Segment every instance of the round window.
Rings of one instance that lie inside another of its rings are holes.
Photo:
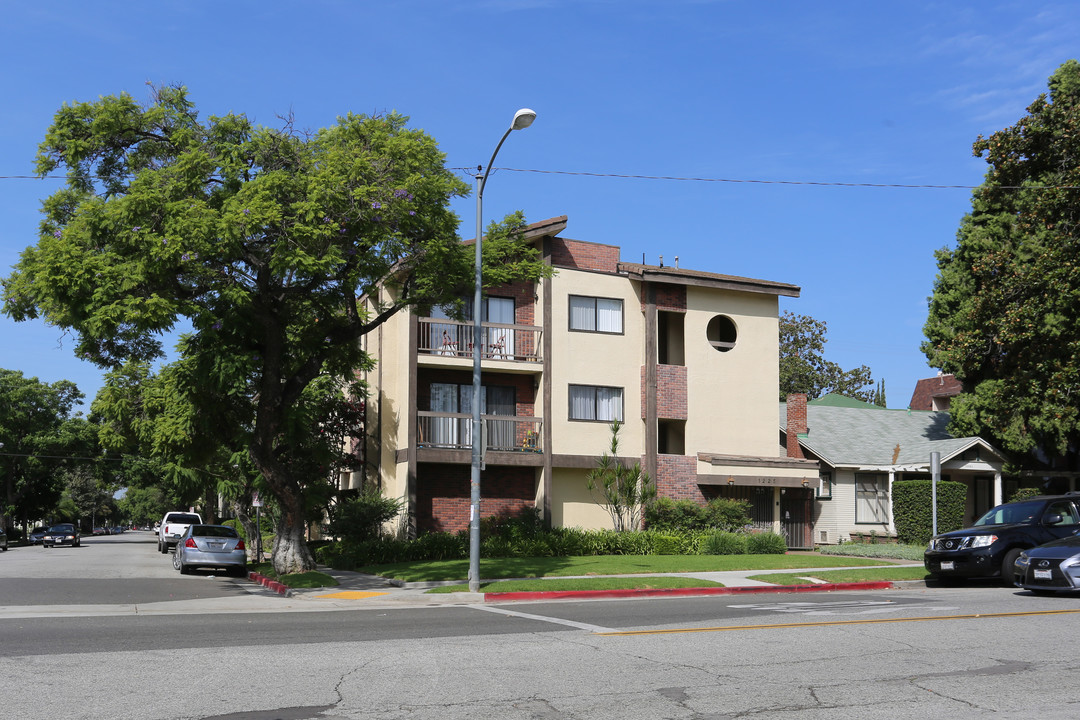
[[[729,317],[723,315],[719,315],[712,318],[709,322],[707,328],[707,338],[710,344],[717,350],[721,352],[726,352],[732,349],[735,345],[737,337],[737,329],[734,323]]]

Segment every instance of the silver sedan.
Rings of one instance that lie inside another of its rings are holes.
[[[229,526],[194,524],[189,526],[177,543],[173,556],[173,566],[182,574],[187,574],[195,568],[223,568],[231,575],[239,577],[246,575],[246,546],[235,530]]]
[[[1080,534],[1061,539],[1021,552],[1015,563],[1015,586],[1027,589],[1036,594],[1047,594],[1059,592],[1073,592],[1080,591]]]

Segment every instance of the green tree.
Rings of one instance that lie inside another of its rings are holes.
[[[831,392],[867,402],[876,402],[876,396],[870,368],[864,365],[845,371],[838,364],[824,358],[827,324],[811,317],[784,311],[779,319],[780,343],[780,374],[779,399],[784,400],[791,393],[805,393],[810,401]],[[880,405],[884,406],[884,394],[882,385]]]
[[[91,526],[104,524],[104,512],[109,505],[111,495],[99,479],[87,466],[75,467],[64,472],[65,493],[74,505],[78,512],[78,516],[82,521],[91,521]]]
[[[887,407],[886,393],[885,388],[885,382],[883,379],[879,381],[873,394],[873,398],[871,402],[874,404],[884,408]]]
[[[60,499],[63,485],[60,471],[64,466],[90,462],[91,454],[95,452],[96,433],[86,420],[75,415],[74,407],[83,396],[71,381],[44,383],[35,378],[27,378],[19,371],[0,369],[0,480],[3,484],[3,503],[0,507],[0,522],[9,530],[17,519],[24,523],[51,515]]]
[[[305,526],[312,508],[308,496],[325,492],[333,439],[318,432],[328,406],[364,395],[354,382],[329,393],[326,382],[352,378],[371,363],[358,340],[404,307],[449,303],[472,289],[472,252],[459,241],[449,200],[468,193],[468,186],[448,170],[434,140],[394,113],[379,117],[349,114],[327,129],[301,133],[287,119],[279,129],[259,127],[237,113],[200,120],[183,87],[154,88],[145,108],[125,94],[61,107],[38,152],[37,171],[43,175],[64,168],[69,183],[46,200],[38,243],[25,251],[4,285],[5,311],[17,320],[39,317],[76,333],[78,356],[112,369],[162,357],[161,336],[184,318],[192,327],[179,344],[180,360],[162,369],[158,400],[169,406],[156,434],[163,452],[195,447],[206,438],[243,436],[246,453],[280,508],[281,520],[273,551],[274,568],[281,573],[312,569],[315,563],[305,541]],[[484,243],[487,283],[539,278],[548,272],[535,251],[520,241],[521,214],[508,218]],[[359,298],[373,300],[371,311]],[[176,466],[195,467],[180,458]]]
[[[1017,124],[975,141],[974,154],[990,165],[983,184],[972,193],[971,212],[962,219],[955,247],[937,251],[938,273],[930,301],[923,348],[931,366],[956,374],[966,391],[951,402],[952,432],[958,436],[981,435],[1017,455],[1023,465],[1038,466],[1040,456],[1056,465],[1076,469],[1080,438],[1080,232],[1080,74],[1080,62],[1068,60],[1049,78],[1049,94],[1040,94]]]
[[[128,487],[122,497],[118,499],[117,503],[120,513],[128,520],[141,526],[150,526],[155,521],[161,518],[173,505],[165,500],[165,495],[159,487]]]
[[[638,462],[629,467],[618,457],[620,424],[617,420],[612,422],[609,449],[602,454],[597,462],[597,466],[586,474],[586,486],[611,517],[615,531],[627,531],[640,530],[644,509],[656,496],[657,490],[648,473],[644,472]]]

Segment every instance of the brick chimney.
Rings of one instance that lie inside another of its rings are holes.
[[[808,433],[807,408],[807,395],[803,393],[788,394],[786,401],[787,421],[786,435],[787,439],[787,457],[804,459],[805,457],[798,442],[798,435]]]

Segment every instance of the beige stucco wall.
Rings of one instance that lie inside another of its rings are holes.
[[[684,325],[688,391],[688,420],[686,424],[686,453],[709,452],[738,455],[777,456],[776,419],[777,388],[779,384],[778,353],[778,303],[777,296],[687,287],[687,311]],[[727,315],[737,327],[736,346],[726,352],[717,351],[707,340],[707,325],[715,315]]]
[[[365,338],[366,350],[376,361],[376,365],[366,376],[369,390],[368,421],[370,428],[379,428],[379,444],[375,449],[379,454],[379,480],[386,495],[399,498],[404,497],[407,485],[407,464],[395,462],[397,450],[407,448],[408,416],[406,408],[408,398],[409,334],[410,315],[406,312],[398,312]],[[383,301],[389,301],[384,289]],[[369,303],[367,310],[373,312]]]
[[[577,527],[585,529],[613,529],[613,524],[606,510],[595,502],[594,497],[587,488],[585,477],[588,470],[580,469],[555,469],[552,478],[553,501],[552,506],[552,522],[555,527]]]
[[[562,454],[600,454],[610,443],[610,428],[607,422],[569,421],[569,385],[623,387],[624,426],[620,433],[621,455],[640,456],[644,449],[643,427],[640,400],[640,376],[644,349],[644,321],[635,285],[626,277],[560,268],[552,283],[552,355],[544,381],[552,383],[552,413],[553,451]],[[622,299],[623,303],[623,335],[569,331],[569,295]]]

